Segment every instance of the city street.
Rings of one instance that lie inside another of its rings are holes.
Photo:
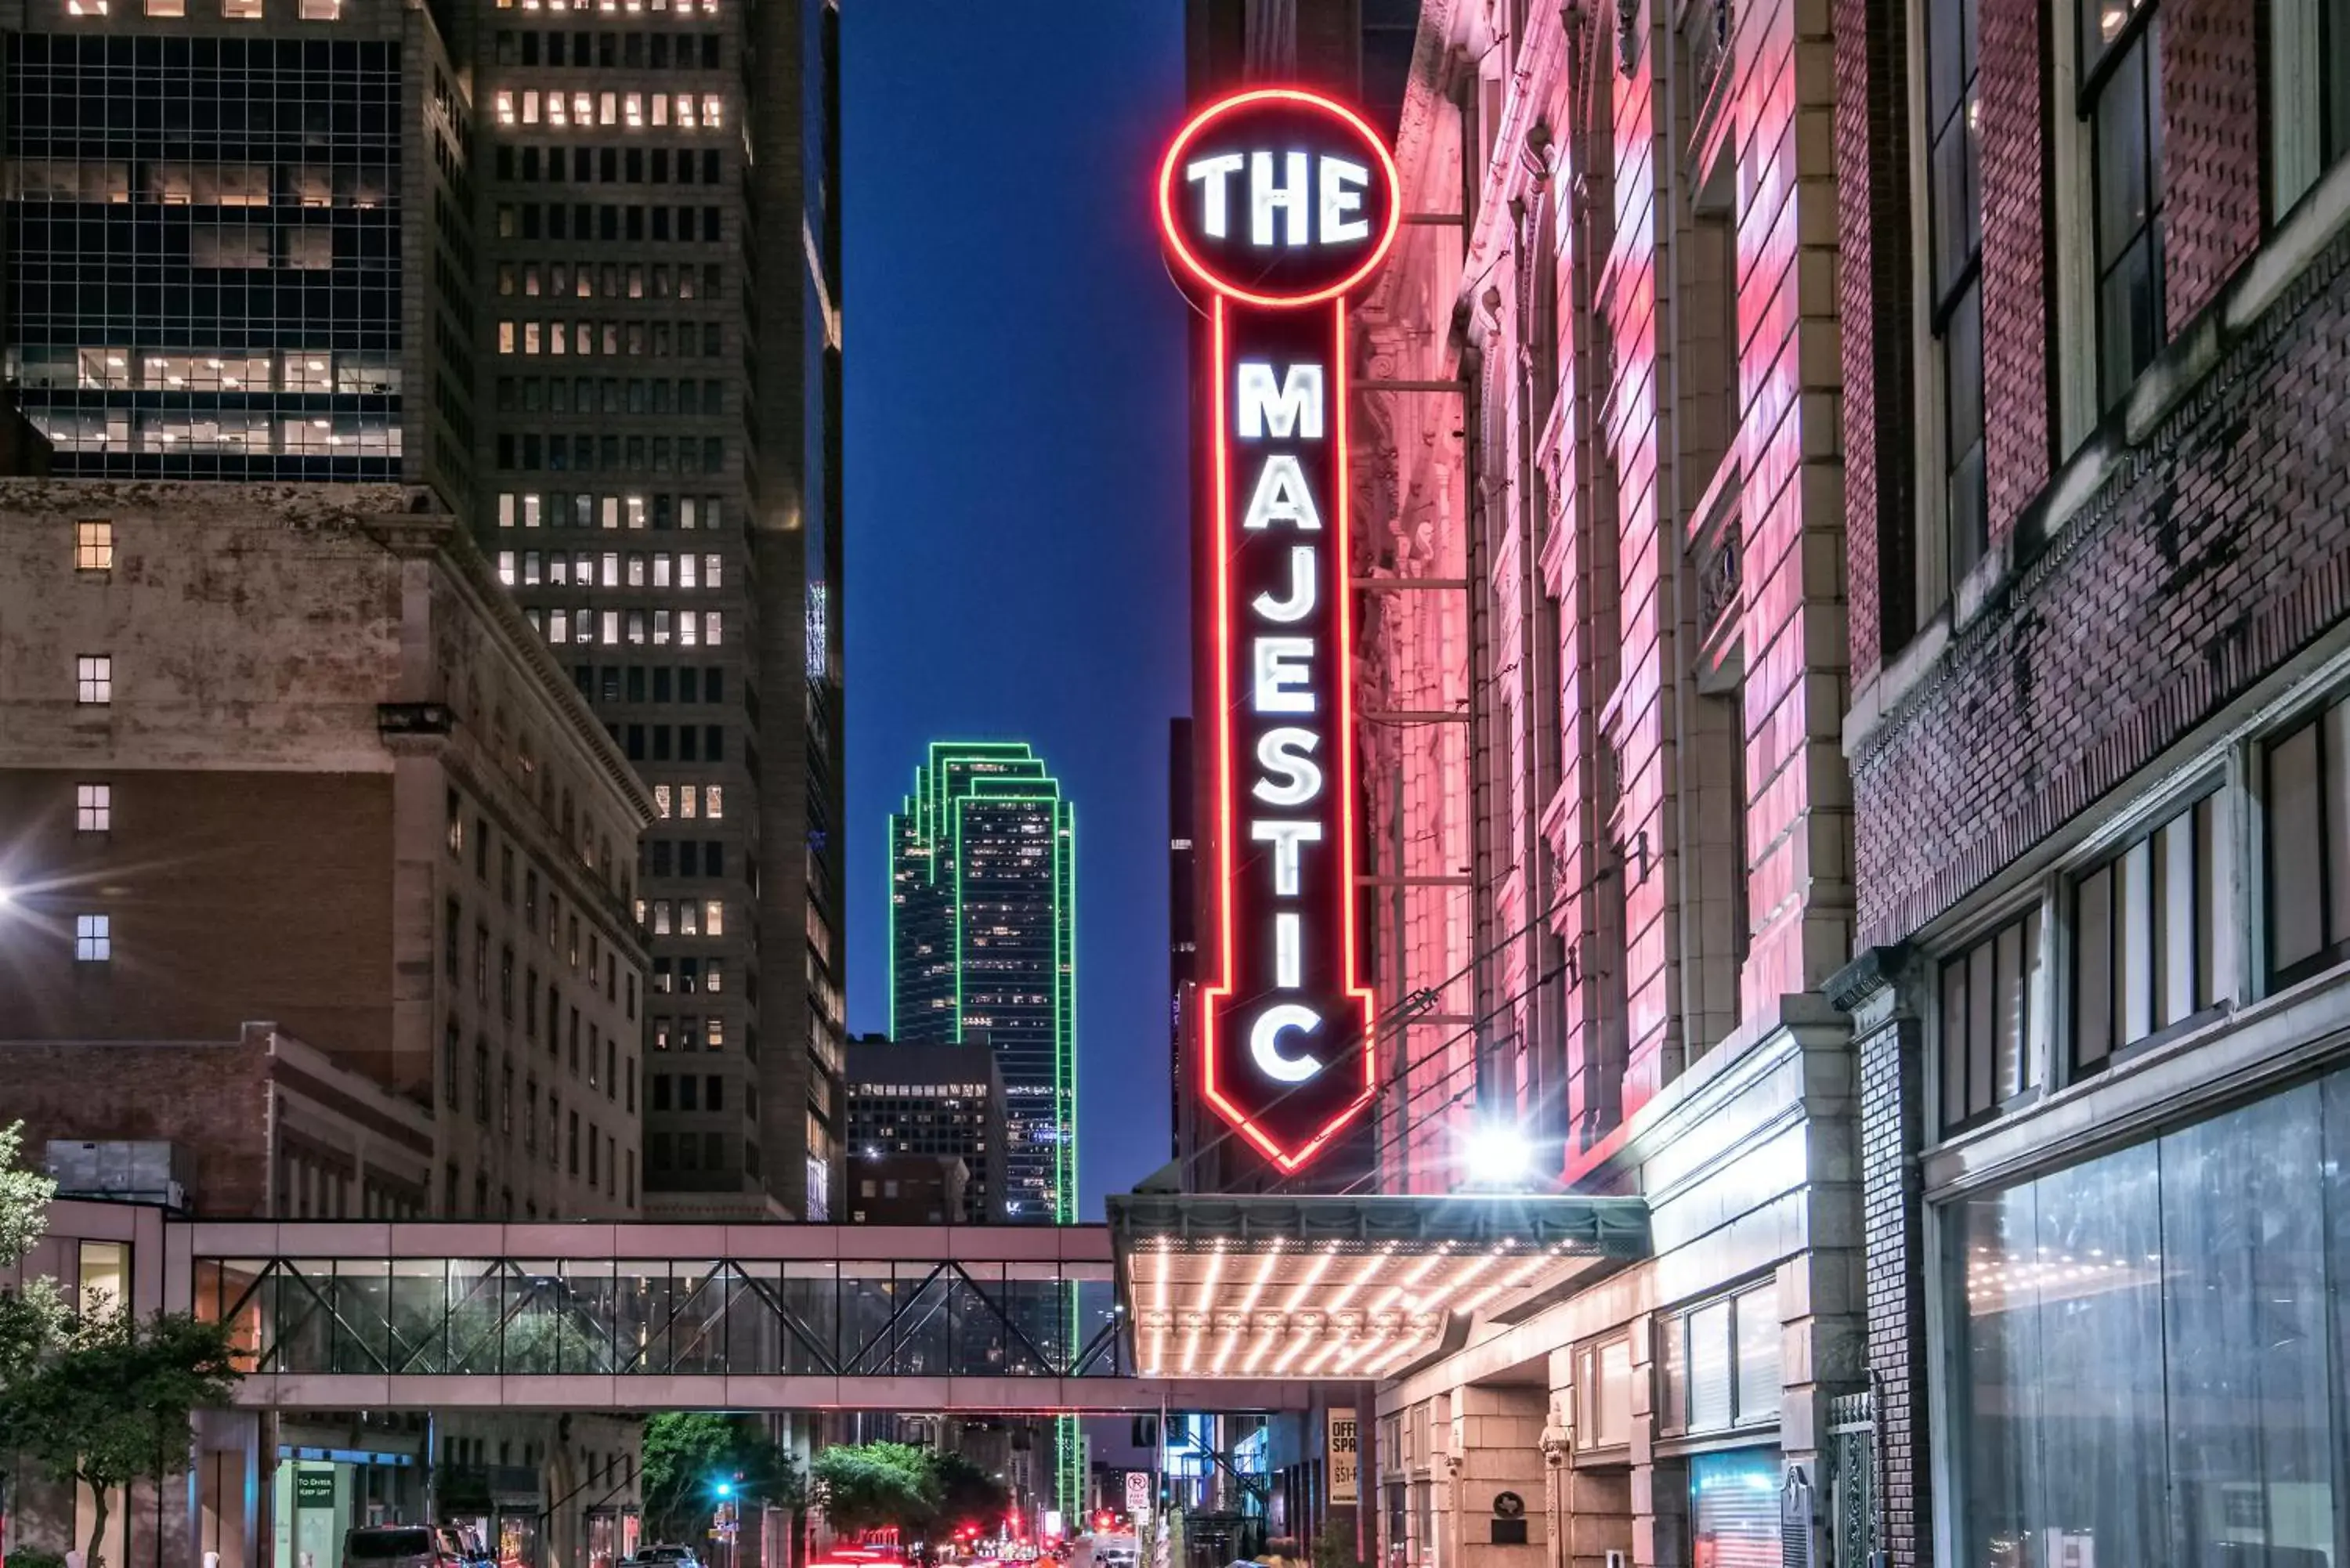
[[[0,0],[0,1568],[2350,1568],[2350,0]]]

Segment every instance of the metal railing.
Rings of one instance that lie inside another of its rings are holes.
[[[505,1258],[197,1258],[192,1261],[194,1311],[230,1324],[243,1370],[255,1373],[487,1376],[1120,1377],[1133,1375],[1120,1345],[1114,1284],[1107,1264],[1065,1262],[865,1262],[790,1259],[650,1261]]]

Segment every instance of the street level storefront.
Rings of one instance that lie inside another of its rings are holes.
[[[2350,1069],[2342,1070],[2111,1153],[1962,1198],[1936,1210],[1952,1403],[1946,1425],[1956,1442],[1948,1478],[1952,1560],[1960,1563],[2262,1563],[2270,1568],[2321,1568],[2338,1562],[2350,1427],[2350,1349],[2330,1308],[2350,1279]]]
[[[1835,1152],[1850,1138],[1844,1028],[1824,1016],[1695,1066],[1651,1106],[1599,1179],[1647,1194],[1655,1255],[1594,1282],[1503,1303],[1471,1327],[1460,1345],[1382,1386],[1376,1404],[1384,1562],[1423,1568],[1508,1568],[1529,1562],[1520,1540],[1550,1563],[1625,1560],[1731,1568],[1780,1562],[1782,1510],[1793,1501],[1802,1517],[1825,1516],[1834,1489],[1866,1485],[1866,1453],[1835,1435],[1836,1407],[1854,1393],[1859,1257],[1845,1241],[1853,1221]]]

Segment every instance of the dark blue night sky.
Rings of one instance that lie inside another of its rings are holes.
[[[1183,6],[1171,1],[1065,5],[1035,0],[852,0],[843,7],[847,592],[851,1030],[887,1026],[884,825],[931,738],[1011,738],[1035,742],[1076,805],[1077,842],[1081,1211],[1097,1219],[1102,1192],[1127,1189],[1168,1158],[1165,787],[1167,721],[1189,707],[1183,306],[1159,257],[1149,197],[1158,151],[1180,121]]]

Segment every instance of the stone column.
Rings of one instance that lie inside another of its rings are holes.
[[[1659,1376],[1654,1357],[1655,1319],[1645,1313],[1632,1320],[1629,1332],[1633,1360],[1630,1461],[1624,1484],[1623,1506],[1628,1527],[1629,1562],[1638,1568],[1679,1568],[1689,1561],[1688,1467],[1683,1459],[1659,1459],[1654,1453],[1658,1429],[1657,1397]]]
[[[1802,1044],[1810,1181],[1805,1191],[1807,1248],[1779,1265],[1776,1293],[1783,1323],[1781,1358],[1781,1449],[1788,1466],[1800,1466],[1817,1493],[1825,1495],[1825,1454],[1831,1401],[1865,1387],[1868,1379],[1864,1210],[1866,1191],[1862,1166],[1855,1054],[1846,1023],[1815,997],[1788,1002],[1791,1028]]]
[[[1547,1390],[1538,1386],[1469,1386],[1456,1391],[1453,1419],[1453,1458],[1457,1461],[1450,1489],[1453,1518],[1461,1550],[1446,1568],[1537,1568],[1545,1561],[1547,1525],[1543,1508],[1544,1472],[1541,1438],[1547,1414]],[[1526,1543],[1495,1543],[1493,1523],[1502,1516],[1496,1503],[1506,1493],[1520,1501]]]

